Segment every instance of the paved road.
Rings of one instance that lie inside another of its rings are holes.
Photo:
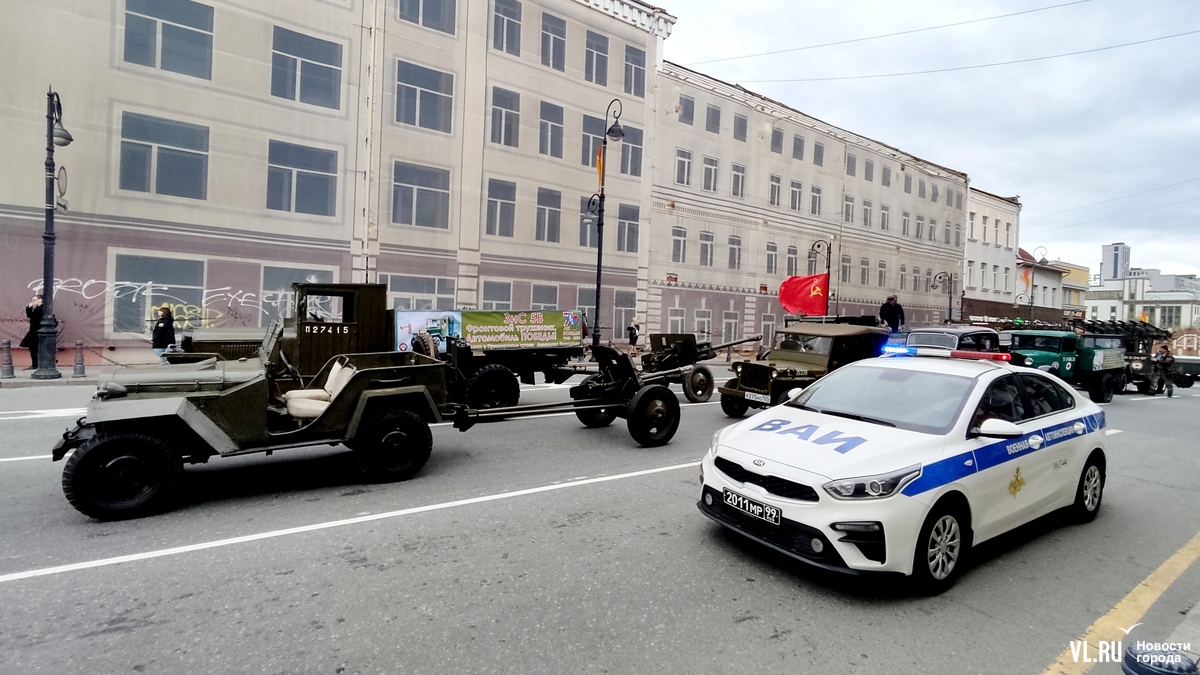
[[[58,486],[61,464],[21,457],[43,455],[90,394],[89,388],[0,390],[0,507],[0,673],[725,673],[1042,673],[1082,634],[1200,531],[1200,457],[1194,440],[1200,430],[1200,399],[1189,392],[1175,399],[1124,396],[1108,406],[1112,456],[1104,511],[1091,526],[1070,526],[1051,517],[980,549],[977,563],[950,592],[935,598],[913,597],[891,580],[861,580],[816,572],[719,529],[696,512],[697,465],[714,431],[728,423],[716,404],[685,406],[680,434],[666,448],[639,449],[619,421],[608,429],[586,430],[570,415],[479,426],[466,433],[436,428],[434,456],[416,480],[392,485],[360,485],[343,451],[326,447],[213,462],[188,470],[188,503],[167,515],[121,523],[96,523],[70,509]],[[1200,570],[1192,565],[1145,613],[1131,636],[1164,640],[1200,595]],[[526,395],[530,401],[562,394],[543,389]],[[1114,664],[1100,664],[1091,673],[1120,673]],[[28,417],[48,409],[61,417]]]

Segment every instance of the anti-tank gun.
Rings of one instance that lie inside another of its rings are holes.
[[[689,371],[665,376],[664,381],[680,383],[688,400],[692,402],[705,402],[710,399],[714,387],[712,373],[708,368],[697,363],[715,358],[724,350],[743,344],[760,341],[761,334],[715,345],[710,341],[698,342],[692,333],[658,333],[650,335],[651,352],[642,355],[642,372],[647,373],[663,373],[688,366],[693,366]]]

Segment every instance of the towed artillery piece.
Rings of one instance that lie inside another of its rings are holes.
[[[365,478],[374,481],[406,480],[419,472],[431,455],[433,442],[430,425],[448,421],[463,432],[480,422],[559,412],[574,412],[587,427],[605,426],[619,416],[627,419],[630,436],[641,445],[654,448],[668,443],[679,427],[680,407],[674,392],[657,380],[680,374],[683,368],[645,377],[637,373],[629,356],[607,347],[594,349],[601,370],[571,390],[571,402],[480,411],[448,399],[448,363],[418,353],[394,351],[335,355],[302,387],[302,375],[279,345],[283,327],[277,322],[270,326],[255,358],[130,369],[101,381],[85,415],[59,439],[51,454],[55,462],[70,454],[61,479],[66,498],[80,512],[100,520],[135,518],[168,509],[177,499],[184,464],[206,463],[213,456],[227,457],[323,444],[348,446]]]
[[[686,398],[692,402],[707,402],[713,393],[714,381],[710,369],[697,363],[716,358],[721,351],[737,345],[760,341],[762,336],[758,335],[715,345],[708,341],[698,342],[692,333],[657,333],[650,335],[651,351],[641,356],[643,373],[660,374],[690,366],[689,370],[665,376],[664,383],[680,383]]]

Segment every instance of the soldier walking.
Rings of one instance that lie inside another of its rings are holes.
[[[1165,386],[1167,397],[1172,397],[1174,390],[1175,360],[1167,345],[1163,343],[1158,352],[1152,356],[1152,382],[1150,390],[1151,395],[1158,393]]]

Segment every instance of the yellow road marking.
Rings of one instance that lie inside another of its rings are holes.
[[[1121,640],[1125,637],[1124,629],[1137,623],[1168,587],[1188,569],[1200,556],[1200,533],[1196,534],[1190,541],[1177,551],[1122,599],[1115,607],[1090,626],[1085,634],[1077,639],[1088,644],[1094,656],[1099,641]],[[1069,646],[1042,675],[1080,675],[1088,671],[1095,663],[1075,662],[1072,651]]]

